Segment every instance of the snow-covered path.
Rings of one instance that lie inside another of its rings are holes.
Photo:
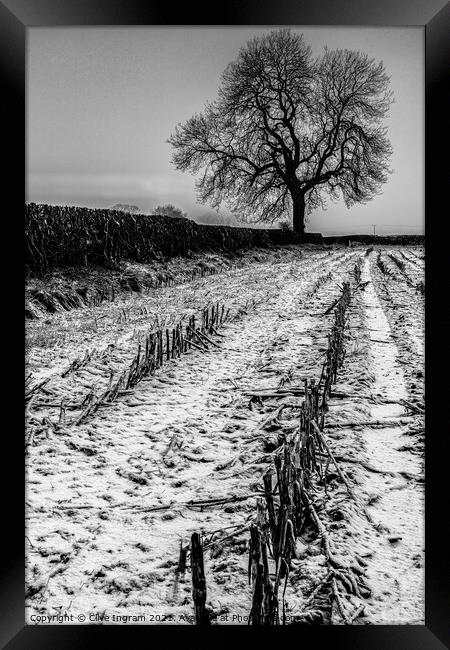
[[[381,525],[381,534],[374,537],[374,561],[369,563],[368,577],[375,589],[374,601],[369,609],[370,623],[424,623],[424,571],[423,567],[424,535],[424,515],[423,460],[401,448],[405,441],[405,427],[395,426],[382,428],[365,428],[361,434],[372,466],[381,472],[367,472],[364,489],[376,496],[367,508],[376,523]],[[382,399],[405,400],[409,397],[402,368],[398,361],[398,350],[392,336],[389,324],[375,290],[368,260],[366,260],[362,276],[363,281],[370,281],[362,297],[370,343],[371,369],[374,379],[371,391]],[[370,404],[369,417],[374,420],[392,419],[403,415],[406,409],[400,404]],[[410,475],[419,479],[405,478]]]

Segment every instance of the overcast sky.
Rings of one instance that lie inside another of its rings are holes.
[[[213,211],[207,206],[197,203],[193,176],[176,171],[171,162],[171,147],[165,142],[176,125],[203,109],[205,102],[216,97],[222,71],[237,55],[240,48],[253,36],[269,31],[269,27],[181,28],[32,28],[28,29],[27,104],[27,201],[106,207],[118,202],[136,204],[146,213],[159,203],[174,203],[194,217]],[[391,163],[394,172],[383,188],[383,193],[367,204],[347,209],[342,201],[328,204],[328,210],[315,210],[306,229],[324,234],[373,232],[373,223],[378,234],[397,232],[422,233],[424,224],[424,28],[297,27],[317,55],[325,45],[361,50],[385,64],[395,96],[387,123],[394,152]]]

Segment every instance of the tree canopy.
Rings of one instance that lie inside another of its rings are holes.
[[[187,213],[183,212],[180,208],[178,208],[172,204],[165,204],[163,205],[159,205],[152,209],[152,214],[170,217],[187,218]]]
[[[117,203],[111,207],[111,210],[116,210],[130,213],[134,213],[136,214],[141,212],[139,207],[135,205],[125,204],[121,203]]]
[[[345,49],[332,50],[325,48],[323,55],[315,58],[302,36],[283,28],[249,41],[240,51],[236,60],[228,65],[223,73],[217,99],[207,103],[203,112],[178,125],[168,141],[173,146],[173,162],[178,169],[199,175],[197,182],[198,199],[217,207],[223,203],[240,216],[252,220],[273,222],[292,212],[295,231],[303,233],[305,215],[318,206],[324,206],[327,196],[336,199],[342,196],[347,206],[368,201],[379,192],[389,173],[388,161],[392,151],[383,121],[393,100],[388,76],[381,61],[377,62],[364,53]]]

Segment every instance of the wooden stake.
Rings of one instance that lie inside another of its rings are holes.
[[[180,543],[180,547],[179,560],[177,569],[177,573],[180,575],[184,575],[186,568],[186,562],[187,552],[189,547],[188,546],[184,547],[183,545],[183,541],[181,539]]]
[[[316,423],[312,420],[312,424],[320,440],[328,453],[328,454],[333,462],[336,469],[341,479],[344,483],[346,487],[348,492],[355,502],[359,503],[359,502],[352,489],[348,482],[347,478],[339,467],[337,462],[328,445],[325,439],[323,433],[319,429]]]
[[[193,596],[196,620],[196,625],[210,625],[210,618],[205,606],[207,593],[205,576],[204,571],[204,565],[203,552],[200,535],[197,533],[193,533],[191,539],[191,561],[192,583],[192,592]]]
[[[272,548],[275,550],[277,547],[277,522],[275,513],[273,497],[272,492],[272,476],[268,471],[263,478],[265,491],[265,495],[270,528],[271,534]]]

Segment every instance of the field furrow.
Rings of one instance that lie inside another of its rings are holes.
[[[263,478],[285,438],[296,428],[304,395],[304,379],[319,379],[344,282],[353,286],[346,327],[344,360],[330,397],[324,437],[349,482],[348,486],[329,468],[328,486],[319,481],[314,503],[328,530],[337,558],[355,557],[366,574],[367,590],[348,600],[358,611],[355,623],[423,623],[422,462],[417,448],[422,416],[408,384],[419,362],[406,354],[398,341],[392,303],[405,315],[415,295],[407,287],[397,292],[403,281],[384,278],[376,263],[376,253],[365,254],[365,248],[286,252],[287,260],[272,260],[130,298],[128,321],[118,322],[123,304],[101,304],[96,309],[97,320],[103,313],[105,325],[86,340],[94,352],[77,368],[61,377],[74,358],[82,357],[80,328],[60,347],[31,349],[29,365],[35,384],[48,379],[30,406],[28,429],[40,425],[27,456],[27,616],[46,613],[56,606],[75,615],[91,611],[97,624],[104,613],[128,616],[151,612],[155,622],[192,622],[193,608],[189,572],[178,572],[180,547],[185,548],[194,532],[202,533],[210,613],[219,621],[246,623],[252,605],[252,589],[248,582],[249,532],[263,488]],[[133,359],[141,337],[157,324],[171,324],[217,302],[228,306],[230,316],[203,351],[195,348],[174,359],[77,425],[59,418],[62,399],[73,406],[70,417],[76,416],[94,384],[98,392]],[[306,521],[291,568],[285,606],[289,616],[300,616],[315,586],[327,576],[327,565],[315,527]],[[80,323],[91,316],[90,308],[53,315],[53,322]],[[422,335],[417,301],[415,315],[403,325],[412,337]],[[336,622],[335,603],[323,622]]]

